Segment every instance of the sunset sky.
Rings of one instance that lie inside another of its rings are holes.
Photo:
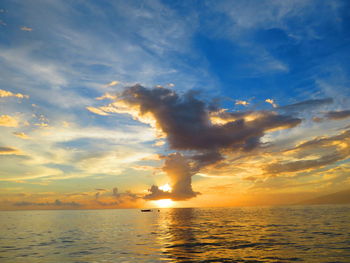
[[[350,1],[262,1],[91,1],[3,0],[0,8],[0,209],[66,209],[160,207],[202,207],[289,204],[350,188]]]

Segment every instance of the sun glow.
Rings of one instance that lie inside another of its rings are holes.
[[[172,189],[168,183],[162,186],[159,186],[159,189],[165,192],[171,192]]]
[[[173,201],[170,199],[162,199],[154,201],[155,205],[160,208],[165,208],[172,207],[174,205],[174,201]]]
[[[174,201],[173,201],[170,199],[160,199],[160,200],[153,201],[157,207],[164,208],[170,207],[174,205]],[[159,189],[165,192],[171,192],[172,188],[171,187],[168,183],[161,186],[159,186]]]

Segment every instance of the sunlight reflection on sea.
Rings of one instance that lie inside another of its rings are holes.
[[[232,208],[161,209],[160,212],[142,213],[138,210],[132,210],[38,211],[0,211],[0,262],[145,262],[289,262],[297,261],[312,262],[350,262],[350,206],[315,206]]]

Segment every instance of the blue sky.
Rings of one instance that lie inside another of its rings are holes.
[[[107,94],[112,94],[137,83],[150,88],[160,85],[181,95],[190,90],[198,92],[196,96],[208,104],[215,102],[229,112],[248,112],[273,111],[277,114],[291,115],[303,121],[295,128],[265,134],[259,141],[274,144],[269,152],[293,147],[322,135],[331,138],[344,131],[350,120],[346,117],[335,120],[324,117],[330,111],[343,112],[349,110],[350,10],[348,1],[123,1],[5,1],[0,4],[0,68],[1,90],[12,93],[0,97],[1,132],[0,147],[4,147],[2,157],[0,188],[4,190],[3,201],[25,191],[32,202],[48,193],[47,198],[66,198],[72,191],[94,196],[97,189],[110,189],[112,185],[124,191],[131,190],[140,194],[152,184],[165,184],[168,178],[161,170],[163,160],[149,157],[158,154],[166,155],[174,151],[169,144],[167,136],[159,139],[155,127],[127,112],[123,114],[103,110],[107,103],[105,99],[95,99]],[[260,182],[241,179],[249,177],[249,172],[237,164],[225,174],[243,173],[239,176],[215,177],[218,170],[206,168],[193,177],[193,187],[208,189],[211,184],[219,186],[232,185],[231,191],[253,189],[274,179],[261,175]],[[293,190],[293,194],[299,191],[303,193],[329,192],[341,189],[341,185],[349,186],[349,180],[337,177],[333,186]],[[348,156],[315,168],[320,169],[344,169],[348,175]],[[295,174],[295,181],[311,183],[319,170],[297,170],[301,173],[313,173],[311,177]],[[282,106],[304,102],[309,106],[292,110]],[[305,152],[289,160],[312,159],[316,157]],[[282,175],[283,184],[291,185],[290,179]],[[270,161],[274,163],[278,160],[270,156]],[[328,99],[332,102],[321,102]]]

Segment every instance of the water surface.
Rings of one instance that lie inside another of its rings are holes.
[[[350,262],[350,206],[341,206],[309,206],[250,208],[161,209],[160,212],[142,213],[138,210],[130,210],[22,211],[0,211],[0,262],[6,263],[23,262],[164,262]]]

